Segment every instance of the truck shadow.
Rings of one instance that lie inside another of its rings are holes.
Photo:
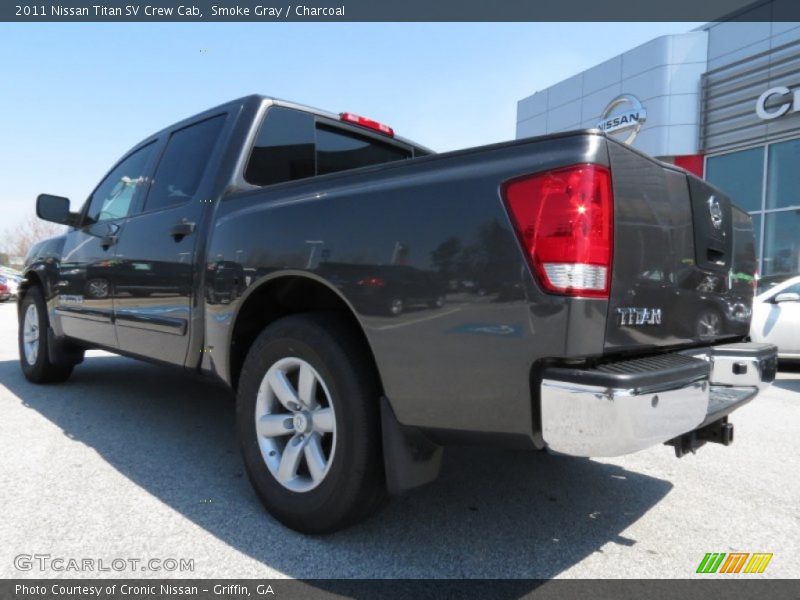
[[[483,448],[448,448],[439,481],[392,500],[379,515],[358,526],[331,536],[307,537],[286,529],[266,514],[249,486],[234,437],[234,399],[224,387],[165,368],[118,357],[89,357],[68,382],[57,386],[34,386],[23,379],[16,361],[0,361],[0,380],[26,406],[42,414],[70,438],[88,445],[121,474],[224,542],[273,569],[296,578],[551,578],[611,543],[634,547],[637,541],[622,534],[670,491],[671,483],[615,466],[587,460]],[[515,588],[506,595],[517,596],[526,591]],[[204,577],[202,563],[193,576]],[[46,512],[46,494],[38,500]],[[142,536],[140,529],[130,536]]]
[[[795,378],[789,373],[796,373],[800,372],[800,361],[781,361],[779,367],[776,379],[772,384],[773,387],[795,392],[800,392],[800,379]]]

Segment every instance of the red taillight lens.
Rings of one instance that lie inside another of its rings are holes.
[[[392,137],[394,136],[394,130],[389,126],[367,118],[352,113],[344,112],[340,114],[340,120],[356,124]]]
[[[371,277],[369,278],[362,279],[357,282],[357,285],[369,287],[383,287],[385,284],[384,280],[379,277]]]
[[[613,197],[610,172],[599,165],[583,164],[537,174],[509,182],[504,186],[503,195],[513,224],[539,281],[547,292],[575,296],[608,297],[610,282],[613,241]]]

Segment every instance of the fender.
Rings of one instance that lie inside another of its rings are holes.
[[[236,302],[235,314],[228,330],[225,342],[225,363],[226,367],[225,380],[229,382],[231,370],[230,358],[230,350],[233,339],[233,335],[241,312],[241,307],[247,303],[252,295],[267,286],[283,279],[294,278],[302,278],[322,285],[337,296],[340,301],[345,305],[350,314],[356,321],[367,342],[369,351],[374,360],[374,351],[363,323],[349,300],[342,294],[340,290],[323,278],[307,271],[292,269],[287,269],[267,274],[252,282]]]
[[[43,289],[45,300],[49,302],[56,294],[55,286],[58,276],[58,269],[61,254],[66,238],[65,234],[44,240],[34,245],[29,252],[23,272],[23,280],[21,287],[23,291],[38,281]]]

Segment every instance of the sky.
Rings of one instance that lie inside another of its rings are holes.
[[[18,24],[2,23],[0,31],[0,233],[14,228],[34,214],[36,195],[44,192],[70,197],[77,208],[111,166],[126,150],[148,135],[176,121],[226,101],[252,93],[261,93],[336,112],[350,111],[390,124],[398,134],[442,152],[515,138],[516,101],[658,36],[689,31],[701,23],[388,23],[329,24],[323,23],[122,23]]]

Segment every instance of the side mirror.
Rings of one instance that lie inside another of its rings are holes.
[[[776,295],[773,300],[774,303],[795,302],[800,301],[800,293],[790,292],[784,292]]]
[[[42,194],[37,197],[36,209],[36,213],[38,217],[44,220],[70,226],[74,224],[76,220],[76,215],[70,212],[70,200],[66,198],[47,194]]]

